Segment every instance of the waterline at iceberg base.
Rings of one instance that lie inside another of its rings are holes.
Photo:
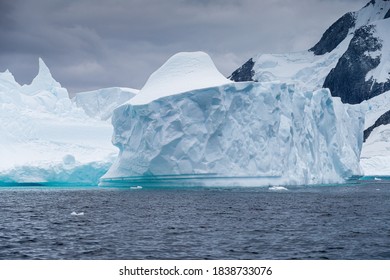
[[[164,188],[171,187],[243,187],[241,186],[250,187],[285,184],[283,178],[280,176],[255,177],[235,176],[223,176],[216,174],[204,173],[202,174],[157,175],[154,175],[108,178],[103,177],[100,181],[99,186],[108,187],[133,187],[135,186]]]
[[[120,149],[119,156],[106,174],[101,179],[100,186],[141,185],[178,185],[215,186],[245,186],[277,184],[294,185],[339,183],[352,176],[361,174],[359,159],[362,143],[362,136],[364,117],[359,107],[342,104],[338,98],[332,98],[328,89],[323,89],[312,92],[301,92],[292,85],[281,83],[265,83],[243,82],[198,89],[157,99],[145,104],[131,104],[131,100],[114,111],[112,122],[114,127],[113,144]]]

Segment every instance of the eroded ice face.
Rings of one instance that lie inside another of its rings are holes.
[[[363,115],[359,108],[341,104],[340,99],[333,99],[328,90],[323,89],[312,92],[305,92],[283,83],[233,83],[188,91],[184,93],[165,96],[145,104],[132,104],[132,101],[116,109],[113,116],[114,133],[113,142],[121,150],[117,160],[104,178],[111,178],[135,176],[202,175],[225,177],[262,177],[261,184],[309,184],[338,182],[351,175],[360,173],[359,158],[362,143]],[[163,78],[165,73],[159,73]]]

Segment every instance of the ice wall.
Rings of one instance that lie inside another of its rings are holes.
[[[257,185],[280,184],[318,184],[340,182],[352,175],[360,173],[359,159],[362,142],[362,133],[364,122],[364,116],[357,108],[343,105],[339,99],[333,99],[328,90],[323,89],[312,92],[298,92],[293,86],[282,83],[264,83],[244,82],[212,87],[164,97],[143,105],[126,104],[116,109],[112,119],[114,127],[113,144],[120,149],[119,156],[107,174],[103,177],[102,186],[116,182],[140,182],[146,184],[155,180],[163,182],[168,178],[171,185],[175,178],[185,179],[196,185]]]

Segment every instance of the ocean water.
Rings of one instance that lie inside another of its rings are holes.
[[[273,188],[149,188],[124,189],[89,187],[0,187],[0,259],[231,259],[390,259],[390,183],[383,181],[367,181],[357,184],[328,186]]]

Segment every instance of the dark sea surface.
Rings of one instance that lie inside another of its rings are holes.
[[[107,189],[95,187],[86,188],[32,187],[0,187],[0,259],[390,259],[390,183],[373,181],[351,185],[300,187],[290,187],[283,191],[273,191],[266,187],[252,188],[179,188]],[[85,215],[70,215],[73,211]]]

